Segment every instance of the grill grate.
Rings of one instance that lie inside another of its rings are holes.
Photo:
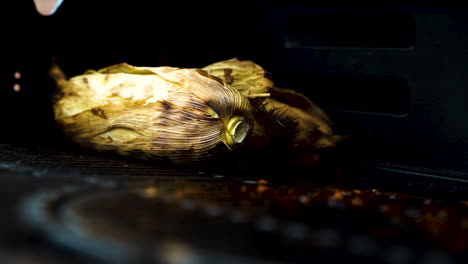
[[[301,263],[357,260],[366,263],[402,263],[425,262],[429,259],[437,259],[443,263],[463,263],[468,251],[468,199],[460,199],[464,194],[450,195],[446,193],[432,196],[425,192],[409,192],[407,188],[367,186],[348,180],[343,184],[318,184],[313,177],[270,177],[266,174],[256,174],[190,169],[104,156],[53,146],[40,146],[36,147],[0,145],[0,201],[9,216],[2,219],[5,237],[0,240],[0,249],[14,238],[16,243],[0,252],[8,260],[18,258],[18,254],[25,254],[34,259],[39,259],[37,252],[58,252],[47,256],[52,264],[69,258],[78,263],[182,263],[186,261],[198,263]],[[25,253],[26,248],[35,250]]]

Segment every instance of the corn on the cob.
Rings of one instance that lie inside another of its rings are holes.
[[[67,80],[56,66],[52,71],[60,89],[54,105],[55,118],[62,126],[65,133],[73,140],[86,147],[91,147],[100,151],[114,151],[123,155],[131,155],[146,159],[168,159],[175,163],[197,163],[207,159],[216,152],[235,148],[244,142],[252,130],[253,122],[251,105],[246,97],[219,79],[199,69],[186,69],[170,67],[134,67],[127,64],[119,64],[96,71],[90,71]]]

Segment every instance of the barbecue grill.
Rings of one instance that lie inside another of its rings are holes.
[[[301,1],[233,1],[223,4],[209,2],[197,3],[94,1],[65,1],[51,14],[39,14],[33,1],[3,3],[3,58],[0,74],[0,121],[0,192],[3,215],[0,225],[0,263],[334,263],[339,261],[373,263],[467,263],[468,259],[468,126],[465,120],[468,79],[466,75],[468,10],[443,7],[436,3],[412,1],[411,5],[385,1],[385,6],[371,7],[363,1],[355,1],[355,6],[344,6],[343,1],[333,1],[327,6]],[[52,102],[55,86],[48,73],[53,60],[57,61],[69,76],[123,62],[133,65],[199,67],[234,57],[253,61],[270,71],[277,86],[303,92],[324,109],[335,123],[337,134],[352,136],[336,148],[324,151],[324,161],[315,167],[297,167],[275,161],[247,168],[220,165],[187,167],[144,161],[81,149],[64,138],[53,117]]]

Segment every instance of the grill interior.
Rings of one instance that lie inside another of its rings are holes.
[[[3,16],[5,40],[4,60],[0,67],[0,203],[4,211],[0,226],[0,263],[312,263],[354,261],[369,263],[465,263],[468,256],[468,210],[467,135],[465,98],[468,81],[465,72],[468,12],[464,9],[433,8],[418,2],[396,6],[370,7],[358,0],[355,7],[316,6],[308,1],[235,1],[217,12],[211,12],[211,2],[191,3],[181,10],[179,3],[136,1],[129,3],[82,1],[65,1],[54,16],[44,17],[35,12],[33,3],[8,2]],[[188,167],[141,161],[80,149],[64,139],[53,118],[51,103],[55,88],[48,74],[51,61],[55,58],[69,76],[123,62],[135,65],[197,67],[234,57],[251,60],[271,71],[276,85],[300,91],[324,108],[336,124],[337,133],[353,136],[337,149],[324,153],[324,162],[318,167],[298,167],[283,163],[281,158],[247,163],[252,167],[238,168],[231,160],[206,166]]]

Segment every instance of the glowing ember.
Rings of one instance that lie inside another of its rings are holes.
[[[14,84],[13,89],[15,92],[19,92],[21,90],[21,86],[18,84]]]

